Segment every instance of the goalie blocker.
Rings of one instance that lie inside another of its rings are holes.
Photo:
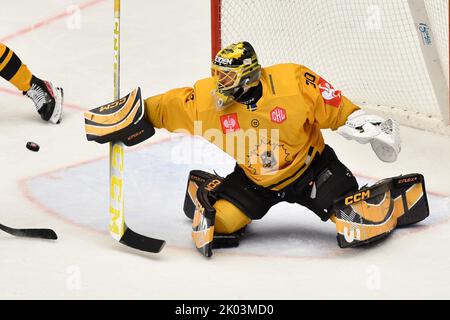
[[[108,142],[119,141],[123,142],[126,146],[133,146],[149,138],[155,134],[154,128],[149,122],[145,120],[145,109],[141,94],[141,88],[136,88],[131,93],[120,99],[110,103],[88,111],[84,113],[85,119],[85,128],[87,140],[97,142],[102,144]]]

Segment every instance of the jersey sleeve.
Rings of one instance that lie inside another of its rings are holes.
[[[146,119],[156,128],[164,128],[172,132],[188,132],[193,135],[194,127],[194,122],[197,118],[197,111],[194,90],[193,88],[180,88],[178,89],[174,89],[162,94],[150,97],[145,99]]]
[[[309,119],[318,124],[321,129],[330,129],[335,130],[341,126],[344,125],[349,115],[360,108],[343,95],[341,91],[334,88],[330,83],[309,69],[302,66],[301,69],[301,83],[300,85],[305,98],[309,101],[312,108],[309,115]]]

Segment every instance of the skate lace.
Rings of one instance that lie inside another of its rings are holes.
[[[39,110],[45,103],[49,102],[49,98],[47,93],[39,86],[35,84],[32,84],[31,88],[26,92],[26,96],[27,96],[32,99],[36,106],[37,110]]]

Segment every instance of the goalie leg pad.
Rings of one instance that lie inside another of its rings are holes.
[[[423,220],[429,216],[429,208],[426,191],[424,175],[419,174],[412,174],[408,175],[393,178],[393,183],[394,187],[393,196],[396,198],[401,196],[404,214],[400,216],[397,221],[397,226],[405,226],[417,223]]]
[[[226,200],[217,198],[217,190],[224,179],[216,175],[198,170],[190,171],[183,210],[187,217],[193,220],[193,231],[192,236],[197,249],[204,255],[208,257],[212,256],[212,249],[219,248],[224,248],[237,247],[240,239],[243,235],[246,226],[251,220],[244,215],[238,208]],[[215,206],[219,204],[223,201],[218,209],[220,215],[222,210],[227,210],[221,215],[223,219],[233,219],[232,227],[231,231],[227,232],[226,224],[222,223],[217,226],[224,230],[215,233],[216,214],[217,214]],[[228,212],[233,209],[239,212]],[[234,226],[237,226],[236,230]]]
[[[429,214],[428,204],[426,194],[424,180],[423,176],[419,174],[412,174],[408,175],[390,178],[381,181],[372,186],[363,188],[356,192],[339,199],[335,203],[334,211],[335,215],[334,221],[336,225],[338,245],[342,248],[353,247],[369,243],[382,238],[386,236],[398,226],[407,225],[418,222],[426,218]]]
[[[199,170],[190,171],[184,204],[184,212],[186,216],[192,220],[192,238],[197,249],[200,253],[207,257],[211,257],[212,255],[213,243],[215,234],[214,229],[216,214],[216,210],[214,206],[216,199],[213,192],[220,184],[222,181],[222,177]]]
[[[200,253],[207,257],[211,257],[212,253],[214,233],[214,228],[216,211],[213,206],[215,199],[211,198],[211,181],[205,181],[197,190],[193,200],[195,204],[195,210],[192,222],[192,238],[197,249]]]
[[[143,102],[140,88],[139,87],[126,96],[118,100],[91,110],[85,113],[85,128],[87,140],[97,142],[101,144],[108,142],[118,141],[122,141],[125,145],[130,146],[135,145],[149,138],[155,134],[154,128],[145,118],[145,108]]]

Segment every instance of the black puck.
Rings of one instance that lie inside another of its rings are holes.
[[[27,142],[26,147],[30,150],[35,152],[39,151],[40,147],[37,143],[33,142]]]

